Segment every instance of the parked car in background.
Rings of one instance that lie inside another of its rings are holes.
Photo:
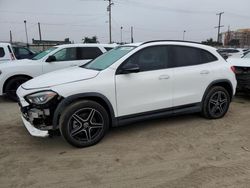
[[[110,44],[68,44],[66,45],[61,45],[53,47],[40,53],[34,57],[30,60],[26,59],[22,60],[14,61],[11,63],[4,63],[0,64],[0,96],[6,94],[10,99],[17,100],[16,91],[20,85],[28,80],[45,73],[69,67],[83,65],[108,51],[104,48],[112,48],[116,45]]]
[[[20,86],[17,92],[20,102],[23,122],[29,132],[34,136],[39,136],[43,137],[48,136],[48,131],[59,130],[67,142],[77,147],[85,147],[93,145],[100,141],[107,131],[109,127],[116,126],[136,121],[144,120],[176,114],[180,114],[200,112],[205,118],[212,119],[222,118],[228,110],[230,103],[235,92],[236,84],[235,74],[230,64],[226,62],[214,48],[196,43],[175,41],[153,41],[149,42],[125,45],[116,48],[106,53],[85,65],[68,69],[61,70],[43,75],[33,79]]]
[[[250,94],[250,52],[246,54],[241,58],[229,58],[227,61],[236,68],[235,69],[235,70],[237,82],[237,91],[245,92]]]
[[[223,55],[227,55],[229,57],[233,57],[240,58],[242,57],[244,53],[243,49],[231,48],[222,48],[218,49],[218,52]]]
[[[14,52],[10,43],[0,43],[0,63],[6,62],[8,61],[12,61],[16,60],[16,58],[14,54]]]
[[[37,56],[37,53],[33,51],[28,48],[22,46],[18,46],[12,45],[12,49],[13,48],[16,59],[32,59],[36,54]]]

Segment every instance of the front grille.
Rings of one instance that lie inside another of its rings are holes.
[[[250,67],[235,67],[236,74],[237,84],[238,89],[250,89]]]

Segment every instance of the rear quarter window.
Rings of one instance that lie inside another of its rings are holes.
[[[184,46],[172,46],[170,47],[171,51],[171,62],[171,67],[176,67],[191,66],[198,65],[211,62],[219,60],[214,55],[207,51],[206,50],[194,47]]]
[[[4,47],[3,49],[1,46],[0,51],[0,57],[4,57],[5,55]]]
[[[97,47],[78,47],[78,60],[90,59],[94,59],[98,57],[103,54],[101,50]]]

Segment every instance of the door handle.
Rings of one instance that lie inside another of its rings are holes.
[[[199,73],[203,75],[205,74],[207,74],[211,73],[207,70],[204,70]]]
[[[71,64],[73,65],[69,65],[72,67],[77,66],[76,64]]]
[[[168,75],[161,75],[159,78],[159,80],[169,79],[171,77]]]

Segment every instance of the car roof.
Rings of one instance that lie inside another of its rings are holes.
[[[115,47],[118,45],[114,43],[115,44],[106,44],[92,43],[79,43],[77,44],[68,44],[58,45],[55,47]]]
[[[132,46],[137,47],[142,45],[151,44],[156,44],[160,45],[158,44],[169,45],[167,44],[172,45],[181,45],[197,47],[210,49],[212,50],[216,49],[214,47],[202,44],[197,42],[189,41],[173,40],[157,40],[153,41],[150,41],[137,43],[133,43],[124,45],[122,46]]]
[[[11,47],[11,44],[6,42],[0,42],[0,46],[6,46],[10,45]]]

